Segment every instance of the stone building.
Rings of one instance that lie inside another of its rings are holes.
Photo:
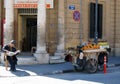
[[[4,8],[3,4],[3,0],[1,0],[0,5],[0,47],[1,49],[2,41],[3,37],[2,37],[3,35],[2,30],[3,32],[3,28],[4,18],[4,10],[3,6]]]
[[[5,9],[3,5],[3,0],[1,0],[0,5],[0,9],[1,33],[0,42],[1,40],[1,46],[4,40],[4,44],[5,43],[9,42],[9,40],[14,39],[17,41],[17,45],[18,49],[22,50],[22,52],[31,52],[32,48],[36,47],[36,51],[34,55],[38,60],[39,61],[44,60],[40,63],[48,63],[48,58],[52,55],[56,56],[58,55],[63,56],[64,50],[69,47],[75,47],[80,44],[89,40],[93,41],[94,39],[95,27],[95,6],[96,0],[48,0],[52,2],[49,2],[45,4],[45,0],[15,0],[17,2],[14,2],[14,0],[8,0],[5,4]],[[98,29],[97,27],[98,33],[98,41],[102,41],[104,40],[108,41],[109,44],[112,49],[112,51],[111,55],[115,56],[119,56],[120,50],[120,27],[119,29],[120,23],[120,1],[118,0],[98,0]],[[3,21],[5,17],[5,22],[4,29],[3,26]],[[2,27],[5,31],[3,32]],[[3,39],[3,34],[4,32],[4,37]],[[26,3],[28,4],[30,5],[26,5]],[[29,4],[33,4],[32,6]],[[37,2],[40,1],[39,3]],[[38,7],[36,6],[39,5]],[[45,60],[42,59],[44,58]]]

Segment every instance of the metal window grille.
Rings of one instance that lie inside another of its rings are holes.
[[[33,8],[29,8],[27,9],[18,9],[18,13],[21,14],[37,14],[37,9]]]

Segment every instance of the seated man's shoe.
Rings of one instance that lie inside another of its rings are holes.
[[[15,69],[10,69],[9,71],[14,72],[18,71]]]

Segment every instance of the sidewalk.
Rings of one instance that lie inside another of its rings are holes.
[[[108,67],[111,67],[120,66],[120,56],[118,57],[112,57],[114,56],[108,58],[108,64],[107,62]]]
[[[13,77],[18,76],[19,77],[26,76],[30,76],[45,75],[56,74],[66,72],[70,72],[74,70],[74,68],[71,63],[67,62],[66,63],[54,64],[45,64],[37,65],[39,64],[33,65],[17,65],[16,68],[17,66],[17,71],[15,72],[6,71],[4,66],[2,65],[0,65],[0,77]],[[108,65],[108,69],[110,67],[120,66],[120,57],[109,57],[107,65]]]
[[[8,77],[21,76],[19,77],[24,76],[30,76],[43,75],[47,75],[59,73],[62,73],[63,70],[73,70],[74,69],[71,63],[67,62],[67,63],[53,64],[43,64],[37,65],[39,64],[33,65],[18,65],[16,66],[17,70],[18,71],[14,72],[6,71],[4,66],[2,64],[0,67],[0,77]]]

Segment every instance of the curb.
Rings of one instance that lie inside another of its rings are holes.
[[[107,65],[108,69],[110,67],[116,67],[120,66],[120,63],[116,64],[111,64]]]
[[[45,73],[41,73],[38,75],[51,75],[58,74],[67,73],[74,72],[74,70],[72,69],[68,70],[64,70],[56,71]]]
[[[68,69],[68,70],[58,70],[58,71],[52,71],[52,72],[43,72],[43,73],[39,73],[40,74],[34,75],[33,74],[29,76],[37,76],[37,75],[54,75],[54,74],[63,74],[64,73],[76,72],[74,69]],[[120,66],[120,63],[117,63],[117,64],[109,64],[107,65],[107,68],[116,67]],[[9,77],[9,76],[0,76],[0,77]],[[11,77],[11,76],[10,77]]]
[[[55,71],[46,73],[42,73],[39,75],[50,75],[59,74],[66,73],[75,72],[75,70],[74,69],[68,69],[70,70],[65,70]],[[111,64],[107,65],[107,68],[113,67],[117,67],[120,66],[120,62],[119,64]]]

